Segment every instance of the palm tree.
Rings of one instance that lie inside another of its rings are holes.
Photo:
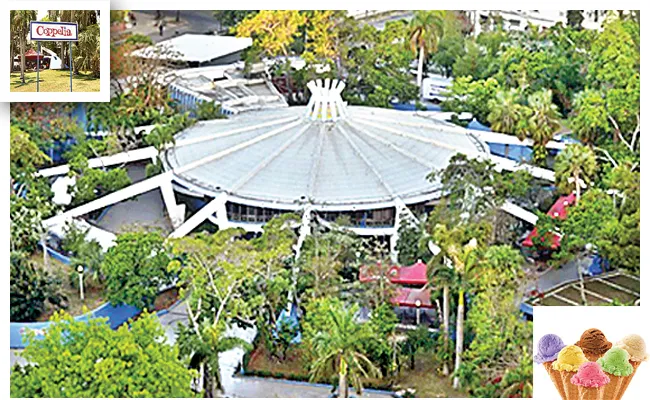
[[[79,36],[79,40],[75,46],[77,53],[74,59],[75,69],[76,71],[83,70],[92,72],[94,76],[98,77],[100,69],[100,40],[99,25],[91,25],[84,30]]]
[[[530,116],[528,120],[528,127],[530,135],[535,143],[536,159],[542,159],[546,157],[546,144],[552,139],[553,135],[560,127],[560,115],[557,110],[557,106],[552,101],[552,94],[551,90],[543,90],[531,94],[528,98],[528,104],[530,108]]]
[[[576,144],[570,144],[565,147],[565,149],[560,152],[556,158],[554,167],[555,171],[556,181],[559,189],[566,193],[568,193],[574,190],[576,194],[576,205],[580,200],[583,181],[587,185],[595,175],[598,168],[594,152],[588,147]]]
[[[442,255],[434,255],[429,263],[428,269],[430,274],[429,279],[432,286],[437,287],[442,286],[443,295],[442,318],[442,325],[444,345],[446,350],[448,347],[450,332],[450,288],[455,282],[456,278],[454,270],[449,259]],[[446,359],[442,361],[443,375],[447,376],[449,373],[449,366]]]
[[[219,392],[223,390],[222,382],[220,374],[219,354],[240,347],[247,351],[250,350],[250,344],[240,338],[229,336],[224,336],[224,329],[213,326],[205,320],[198,332],[183,324],[178,324],[178,338],[179,354],[189,358],[189,367],[199,371],[199,378],[206,397],[212,398],[219,397]]]
[[[453,383],[454,388],[459,388],[459,378],[457,374],[460,368],[462,357],[464,337],[464,320],[465,308],[464,299],[465,293],[468,283],[467,277],[470,270],[477,264],[478,258],[477,248],[478,244],[477,240],[473,238],[463,244],[464,238],[467,232],[465,227],[459,226],[449,229],[445,225],[439,224],[434,227],[433,238],[441,249],[440,255],[449,259],[453,267],[458,284],[458,293],[456,321],[456,343],[454,369],[455,376]]]
[[[421,88],[423,76],[424,62],[426,55],[436,50],[439,41],[443,34],[444,26],[445,11],[439,10],[435,10],[427,11],[421,10],[415,12],[413,18],[410,22],[410,46],[412,51],[418,55],[418,63],[417,86]]]
[[[333,369],[338,375],[339,398],[348,398],[348,384],[350,380],[359,395],[362,391],[361,377],[381,377],[381,372],[363,353],[363,344],[364,338],[368,338],[369,332],[365,326],[356,322],[355,317],[359,306],[345,308],[331,304],[328,310],[327,318],[329,323],[311,340],[316,353],[316,359],[311,366],[310,376],[312,380],[322,376],[329,376]]]
[[[30,21],[36,20],[37,14],[35,10],[16,10],[13,12],[12,25],[12,31],[16,32],[19,38],[21,57],[21,80],[24,85],[25,82],[25,51],[27,36],[29,32],[29,27]]]
[[[490,99],[488,103],[490,112],[487,118],[490,123],[493,130],[499,132],[511,134],[515,134],[521,140],[525,139],[526,135],[525,124],[525,120],[527,116],[527,110],[520,102],[521,95],[517,89],[513,88],[509,90],[500,90],[496,95],[494,99]]]

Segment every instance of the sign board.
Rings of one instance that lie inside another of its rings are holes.
[[[31,21],[30,24],[30,41],[78,41],[78,27],[77,23],[59,22],[53,22]]]

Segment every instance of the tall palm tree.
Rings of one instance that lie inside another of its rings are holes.
[[[594,152],[589,148],[585,146],[576,144],[569,144],[561,151],[556,158],[554,166],[557,186],[563,192],[568,193],[574,190],[576,194],[576,204],[580,202],[582,184],[589,184],[596,173],[598,167]]]
[[[457,374],[460,368],[462,357],[464,338],[464,325],[465,303],[464,298],[468,283],[468,274],[477,263],[478,259],[478,251],[477,253],[478,242],[474,237],[465,243],[462,242],[466,232],[464,227],[456,226],[449,230],[446,225],[439,224],[435,226],[432,237],[441,249],[441,255],[449,259],[455,273],[458,289],[458,293],[456,321],[456,343],[454,369],[454,373]],[[456,374],[453,383],[454,388],[459,388],[459,378]]]
[[[560,115],[557,110],[557,106],[552,102],[552,94],[551,90],[543,90],[531,94],[528,98],[528,105],[530,109],[530,115],[528,121],[528,127],[529,133],[535,144],[535,148],[536,152],[535,156],[538,160],[546,157],[546,144],[552,139],[553,135],[560,127]]]
[[[520,102],[521,95],[517,89],[512,88],[509,90],[500,90],[496,95],[494,99],[490,99],[488,103],[490,112],[487,118],[490,123],[493,130],[499,132],[511,134],[515,134],[521,140],[525,139],[526,135],[525,124],[525,120],[527,116],[526,109]]]
[[[27,36],[29,32],[29,27],[30,21],[36,20],[37,14],[35,10],[15,10],[13,14],[12,25],[12,30],[17,34],[19,38],[21,57],[21,80],[24,85],[25,82],[25,51]]]
[[[444,346],[447,350],[450,337],[450,287],[455,284],[456,280],[455,272],[451,264],[450,259],[439,253],[434,255],[428,265],[429,275],[429,280],[432,286],[437,287],[442,286],[443,295],[442,318],[442,325]],[[449,373],[449,366],[446,359],[442,361],[443,375],[447,376]]]
[[[366,328],[354,320],[358,309],[356,305],[348,308],[336,307],[332,305],[328,310],[328,326],[323,326],[323,330],[318,333],[312,340],[317,357],[310,369],[310,376],[312,380],[322,376],[329,376],[333,369],[339,376],[339,398],[347,398],[349,380],[360,395],[362,390],[361,377],[381,377],[381,372],[368,358],[363,352],[363,341],[369,334]]]
[[[443,34],[444,28],[445,11],[441,10],[433,10],[427,11],[421,10],[415,12],[413,18],[410,22],[410,46],[412,51],[418,55],[418,64],[417,85],[421,88],[423,76],[424,62],[426,56],[437,49],[438,43]]]

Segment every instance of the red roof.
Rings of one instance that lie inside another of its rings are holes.
[[[31,49],[29,49],[29,50],[25,52],[25,58],[28,59],[33,59],[42,58],[43,56],[42,54],[38,54],[35,50]],[[20,59],[20,54],[18,56]]]
[[[566,219],[568,207],[574,204],[576,199],[575,193],[567,196],[561,196],[552,206],[547,213],[553,219],[557,218],[561,220]],[[532,239],[540,235],[535,227],[522,243],[523,246],[528,247],[532,247],[534,244]],[[556,234],[552,236],[551,250],[559,248],[561,239],[559,235]],[[544,242],[545,238],[540,238],[540,241]]]
[[[424,285],[428,282],[427,275],[427,265],[419,259],[415,264],[405,267],[394,266],[389,269],[389,280],[393,283],[397,284],[416,285]]]
[[[424,285],[428,282],[427,277],[427,266],[423,261],[419,261],[410,266],[394,266],[390,267],[387,273],[387,276],[390,282],[395,284],[410,285]],[[378,276],[372,274],[368,266],[361,266],[359,273],[359,280],[362,282],[369,282],[378,279]]]
[[[392,304],[399,306],[408,307],[417,307],[418,299],[421,308],[433,308],[431,301],[431,296],[430,289],[421,289],[405,288],[403,287],[398,289],[396,295],[390,300]]]

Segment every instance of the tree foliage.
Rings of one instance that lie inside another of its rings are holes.
[[[193,374],[179,361],[177,348],[165,342],[165,332],[155,316],[146,314],[129,324],[125,324],[113,331],[104,319],[92,319],[88,321],[75,321],[70,315],[56,313],[42,340],[34,340],[34,333],[29,333],[29,344],[21,354],[27,361],[26,365],[16,364],[12,369],[10,381],[11,397],[194,397],[190,384]]]
[[[154,232],[145,233],[133,232],[118,235],[115,245],[107,250],[100,269],[105,279],[105,284],[108,300],[114,304],[128,304],[143,309],[151,309],[158,292],[162,287],[171,284],[173,275],[167,269],[170,260],[162,234]]]
[[[36,266],[30,261],[24,253],[16,252],[12,252],[10,256],[10,320],[16,322],[34,322],[45,310],[48,305],[57,307],[65,306],[67,300],[61,291],[61,281],[43,269]]]

